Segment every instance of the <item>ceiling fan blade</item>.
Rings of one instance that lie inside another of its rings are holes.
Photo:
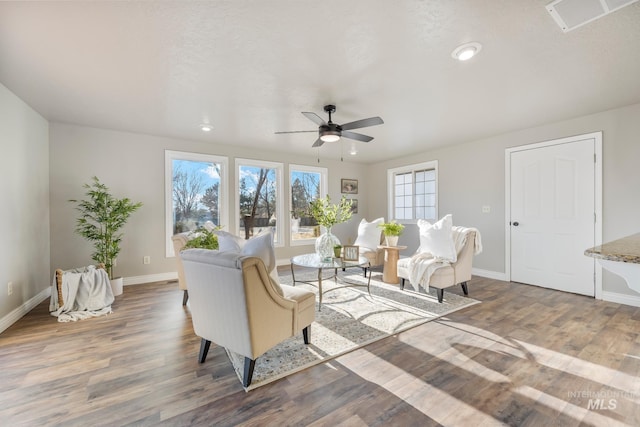
[[[301,133],[308,133],[312,132],[316,133],[319,131],[315,130],[305,130],[303,131],[277,131],[273,133],[276,134],[284,134]]]
[[[324,140],[323,142],[319,137],[314,143],[312,146],[314,148],[322,146],[324,144]]]
[[[383,124],[383,120],[379,117],[370,117],[372,118],[363,119],[348,123],[341,126],[343,130],[347,130],[361,128],[366,127]]]
[[[319,125],[323,125],[326,124],[324,120],[316,114],[312,112],[302,112],[303,115],[315,123]]]
[[[347,131],[342,131],[342,135],[340,136],[347,138],[356,140],[364,142],[369,142],[374,139],[373,137],[353,132]]]

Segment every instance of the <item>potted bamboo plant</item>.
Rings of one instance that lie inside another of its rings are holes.
[[[76,223],[76,232],[94,244],[94,251],[90,257],[96,262],[103,264],[109,276],[113,290],[115,295],[120,295],[122,291],[122,277],[114,278],[113,271],[114,263],[120,251],[120,243],[123,235],[120,231],[129,219],[130,215],[141,207],[143,203],[134,203],[128,198],[119,199],[114,197],[107,186],[101,183],[98,178],[94,176],[90,184],[83,184],[86,191],[84,200],[68,200],[76,204],[76,208],[80,213]]]

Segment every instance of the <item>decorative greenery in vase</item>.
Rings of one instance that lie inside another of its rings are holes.
[[[100,182],[98,178],[94,176],[91,184],[84,184],[86,199],[82,200],[71,199],[69,201],[77,204],[76,209],[80,212],[80,216],[77,220],[75,232],[93,243],[95,251],[91,256],[93,260],[104,265],[111,279],[113,279],[113,264],[120,251],[120,244],[123,234],[119,232],[129,219],[130,215],[141,207],[143,203],[134,203],[128,198],[117,199],[110,192],[109,188]]]
[[[382,231],[385,236],[386,244],[388,246],[397,246],[399,236],[401,235],[404,229],[404,225],[396,222],[392,220],[391,222],[379,224],[379,227],[382,228]]]
[[[309,205],[309,215],[313,217],[318,224],[326,228],[326,232],[322,234],[316,239],[315,246],[315,250],[319,257],[324,261],[330,261],[334,254],[333,248],[340,243],[339,239],[331,233],[331,227],[337,224],[348,221],[352,215],[351,206],[352,202],[343,196],[338,204],[332,204],[329,195],[324,198],[319,198],[312,201]]]
[[[351,204],[352,206],[352,201],[343,196],[338,204],[332,204],[329,195],[324,198],[318,198],[309,203],[309,213],[315,220],[318,224],[328,229],[337,224],[348,221],[352,215]]]
[[[379,227],[382,228],[382,231],[385,236],[400,236],[402,233],[405,227],[403,224],[398,223],[394,221],[391,221],[391,222],[379,224]]]

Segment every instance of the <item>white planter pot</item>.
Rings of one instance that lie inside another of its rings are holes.
[[[388,246],[397,246],[399,236],[385,236],[386,244]]]
[[[123,292],[123,277],[119,277],[117,278],[111,279],[110,282],[112,290],[114,296],[118,296],[122,294]]]

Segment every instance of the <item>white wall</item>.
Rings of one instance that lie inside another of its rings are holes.
[[[609,241],[640,232],[640,103],[631,106],[465,143],[460,145],[427,151],[410,157],[400,158],[371,165],[368,176],[368,212],[373,216],[387,216],[387,198],[379,196],[387,192],[386,170],[397,166],[435,160],[439,162],[439,214],[453,213],[454,224],[477,227],[481,232],[484,250],[474,261],[475,268],[501,273],[505,273],[504,230],[505,225],[504,162],[506,148],[603,130],[603,242]],[[628,288],[622,279],[605,271],[603,275],[603,291],[639,296]],[[409,245],[408,254],[417,248],[416,226],[407,228],[399,243]],[[488,215],[480,212],[483,205],[491,205],[491,211]]]
[[[133,215],[123,230],[124,236],[115,274],[127,277],[147,276],[175,272],[175,259],[165,257],[165,226],[164,153],[166,149],[229,156],[230,181],[234,183],[235,177],[234,165],[236,157],[280,162],[284,163],[285,191],[288,185],[288,163],[325,167],[329,168],[329,193],[334,202],[340,198],[340,178],[359,179],[361,199],[368,187],[365,165],[321,159],[320,164],[315,157],[301,158],[297,155],[244,148],[230,144],[219,144],[182,140],[56,123],[52,123],[50,132],[51,196],[50,200],[52,224],[51,241],[52,252],[51,261],[54,268],[70,268],[89,264],[92,246],[74,232],[76,216],[74,205],[67,200],[82,198],[84,193],[83,184],[88,182],[94,175],[107,185],[117,197],[128,197],[135,202],[142,201],[143,207]],[[345,243],[354,242],[357,231],[357,225],[361,217],[366,214],[366,205],[360,205],[359,215],[354,216],[349,222],[336,226],[333,231]],[[284,247],[276,249],[277,259],[286,260],[296,254],[312,251],[312,246]],[[230,222],[225,230],[235,230],[235,212],[233,194],[231,194]],[[143,265],[143,256],[151,256],[151,264]],[[288,198],[288,192],[283,196]]]
[[[49,167],[48,122],[0,83],[0,141],[2,154],[0,158],[0,198],[2,202],[0,226],[0,234],[3,238],[0,247],[0,319],[21,308],[26,303],[50,286],[49,202]],[[7,286],[10,280],[13,284],[13,294],[8,297]]]

